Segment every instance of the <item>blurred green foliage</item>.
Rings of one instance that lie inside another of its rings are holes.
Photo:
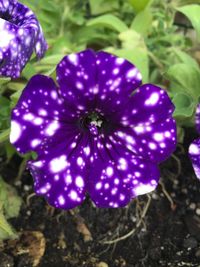
[[[174,115],[179,127],[182,136],[181,126],[190,126],[194,124],[193,120],[195,109],[200,97],[200,78],[199,59],[194,56],[200,49],[199,43],[200,33],[200,0],[172,0],[166,1],[152,0],[46,0],[20,0],[35,12],[41,24],[49,46],[46,56],[38,63],[34,55],[21,73],[21,78],[14,80],[7,78],[0,77],[0,155],[5,155],[8,160],[15,152],[9,144],[8,139],[9,135],[10,113],[11,109],[16,103],[29,78],[38,73],[55,76],[55,68],[58,62],[68,53],[77,52],[89,47],[95,50],[104,50],[125,58],[136,65],[143,75],[143,82],[155,83],[167,90],[176,107]],[[14,236],[13,232],[5,220],[10,216],[7,211],[2,212],[0,206],[0,236]],[[2,192],[2,180],[0,180],[0,199]]]
[[[7,221],[7,219],[9,219],[18,216],[21,204],[21,200],[18,196],[14,188],[9,185],[3,181],[3,180],[0,176],[0,240],[11,238],[15,238],[17,236],[15,232]]]

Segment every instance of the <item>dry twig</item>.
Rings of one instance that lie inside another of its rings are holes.
[[[148,210],[151,202],[151,198],[150,195],[147,195],[148,199],[147,203],[144,209],[143,210],[142,214],[139,221],[137,222],[136,227],[131,230],[130,232],[125,235],[113,240],[100,242],[103,244],[114,244],[131,236],[132,236],[141,225],[145,216],[146,216]]]

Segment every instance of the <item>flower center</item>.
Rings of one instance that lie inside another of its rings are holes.
[[[9,22],[11,19],[11,17],[9,13],[7,11],[6,13],[0,12],[0,18]]]
[[[96,112],[92,112],[88,114],[83,118],[81,120],[81,125],[85,128],[89,130],[92,135],[98,135],[98,134],[102,127],[105,120],[103,116]]]

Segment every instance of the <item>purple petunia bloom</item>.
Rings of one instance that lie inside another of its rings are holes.
[[[200,138],[194,140],[189,147],[189,155],[192,162],[193,167],[196,175],[199,180],[200,178]],[[196,128],[199,134],[200,132],[200,104],[198,104],[196,111],[195,121],[196,123]]]
[[[72,208],[80,204],[88,193],[95,204],[99,207],[122,207],[128,204],[131,198],[147,193],[155,189],[159,179],[158,163],[164,160],[174,151],[176,144],[176,125],[172,115],[174,107],[166,92],[157,86],[150,84],[141,85],[141,75],[135,66],[126,60],[102,51],[97,53],[88,50],[75,54],[64,57],[57,67],[57,79],[58,87],[51,78],[40,75],[33,76],[22,94],[18,103],[12,112],[11,132],[10,140],[21,154],[31,150],[37,152],[38,158],[29,162],[28,166],[34,178],[36,194],[44,195],[52,206],[65,209]]]
[[[0,76],[5,76],[15,78],[19,77],[22,70],[27,62],[30,58],[35,49],[36,54],[39,60],[43,56],[47,48],[47,45],[45,40],[43,34],[41,27],[35,15],[29,8],[15,0],[0,0]]]

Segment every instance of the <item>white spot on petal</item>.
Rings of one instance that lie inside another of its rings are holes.
[[[137,195],[142,195],[150,192],[154,190],[155,189],[155,185],[147,184],[140,184],[135,188],[133,190],[134,194]]]
[[[31,141],[31,147],[35,148],[36,147],[41,143],[41,140],[39,139],[35,139]]]
[[[81,176],[77,176],[75,182],[77,186],[81,188],[82,187],[84,186],[84,182]]]
[[[77,160],[77,164],[80,166],[82,166],[84,162],[82,158],[83,157],[78,157]]]
[[[19,139],[21,135],[21,128],[20,124],[15,121],[11,121],[11,130],[10,137],[10,141],[12,144],[16,142],[17,142],[18,138]]]
[[[109,177],[113,175],[113,168],[111,167],[107,167],[106,172],[106,173]]]
[[[102,183],[100,182],[98,182],[95,187],[97,190],[101,189],[102,185]]]
[[[90,153],[90,147],[88,146],[84,148],[84,152],[86,156],[87,154],[87,157]]]
[[[62,156],[52,159],[49,164],[50,166],[50,170],[54,173],[60,172],[61,171],[65,169],[66,169],[67,165],[68,167],[68,161],[67,163],[66,157],[67,156],[63,155]]]
[[[31,121],[35,118],[33,114],[29,113],[28,113],[24,115],[23,118],[23,119],[27,121]]]
[[[60,126],[58,121],[54,121],[48,125],[45,130],[45,134],[49,136],[53,136],[55,133],[57,129],[59,129]]]
[[[121,58],[117,58],[116,61],[116,63],[120,65],[121,64],[125,62],[125,59]]]
[[[1,20],[0,27],[0,47],[3,48],[7,47],[12,39],[14,38],[14,36],[11,32],[4,29],[4,27],[5,23],[1,23],[3,22]]]
[[[149,148],[153,150],[155,150],[157,147],[155,143],[151,142],[149,144]]]
[[[43,123],[43,119],[38,117],[34,119],[33,122],[35,125],[41,125]]]
[[[77,198],[78,196],[76,191],[72,190],[71,190],[69,195],[72,200],[77,200]]]
[[[61,194],[58,198],[58,201],[60,205],[64,205],[65,204],[65,200],[63,196]]]
[[[75,65],[78,65],[78,56],[75,54],[72,54],[68,55],[68,57],[69,61]]]
[[[193,144],[191,144],[189,148],[189,153],[193,155],[199,155],[200,154],[200,150],[198,146],[199,145]]]
[[[153,137],[154,139],[155,140],[159,142],[161,142],[164,138],[162,133],[154,133]]]
[[[127,72],[127,76],[125,77],[130,78],[131,78],[135,77],[137,73],[137,69],[135,68],[132,69]]]
[[[149,98],[145,101],[145,105],[149,106],[150,105],[154,105],[158,102],[159,98],[159,94],[157,93],[152,93]]]
[[[39,109],[38,115],[39,114],[41,116],[47,116],[47,111],[43,109]]]

